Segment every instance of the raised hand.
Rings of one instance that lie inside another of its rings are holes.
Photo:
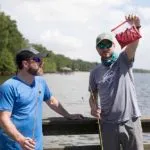
[[[140,18],[138,16],[131,14],[127,16],[125,16],[126,21],[131,25],[134,25],[138,28],[142,27],[141,26],[140,22]]]

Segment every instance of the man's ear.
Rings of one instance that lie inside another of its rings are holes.
[[[28,66],[28,62],[26,61],[22,61],[22,64],[23,68],[27,68]]]

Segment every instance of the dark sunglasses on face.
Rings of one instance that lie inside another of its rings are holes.
[[[40,61],[42,60],[38,57],[34,57],[31,59],[38,63],[42,62]]]
[[[110,43],[99,43],[97,47],[100,49],[108,49],[112,47],[112,42],[108,42]]]

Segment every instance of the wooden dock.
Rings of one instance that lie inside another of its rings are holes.
[[[52,117],[54,118],[43,119],[43,132],[44,136],[48,136],[55,135],[55,136],[60,135],[73,135],[90,134],[98,134],[98,127],[97,120],[94,118],[85,117],[83,120],[68,120],[62,117]],[[88,146],[84,145],[85,146],[69,146],[62,148],[55,148],[43,149],[46,150],[100,150],[100,146],[98,145],[92,145]],[[143,132],[150,133],[150,118],[143,118],[141,119],[142,123]],[[150,144],[148,143],[149,144],[144,144],[144,150],[150,150]]]

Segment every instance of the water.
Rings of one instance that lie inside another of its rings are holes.
[[[62,104],[70,113],[80,113],[84,115],[86,117],[91,117],[90,112],[88,100],[89,96],[88,87],[88,83],[89,73],[85,72],[74,72],[76,73],[68,74],[45,74],[44,77],[53,94]],[[77,145],[90,145],[99,144],[99,140],[98,135],[72,135],[68,136],[44,136],[44,148],[53,147],[59,147]],[[147,117],[149,117],[150,115],[150,74],[136,73],[134,75],[138,100],[139,106],[141,110],[142,116]],[[61,116],[54,112],[45,104],[43,104],[43,118],[54,117]],[[148,134],[144,133],[144,142],[150,142],[150,134]],[[0,77],[0,82],[2,82],[1,79]]]

